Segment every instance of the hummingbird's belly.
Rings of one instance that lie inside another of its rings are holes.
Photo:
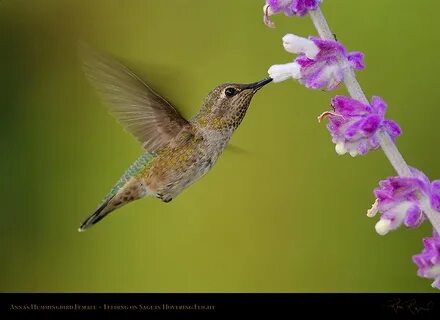
[[[169,202],[173,199],[185,189],[208,172],[215,163],[225,147],[221,145],[214,148],[203,148],[203,146],[193,146],[186,150],[178,150],[163,157],[159,157],[153,164],[144,180],[147,187],[151,194],[159,198],[165,202]]]

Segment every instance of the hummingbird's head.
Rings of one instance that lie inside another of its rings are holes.
[[[204,104],[195,120],[203,127],[206,127],[210,129],[222,131],[224,130],[231,131],[235,130],[239,125],[243,119],[250,104],[252,98],[257,91],[272,80],[271,77],[257,82],[249,84],[244,84],[230,83],[222,84],[213,89],[206,97]]]

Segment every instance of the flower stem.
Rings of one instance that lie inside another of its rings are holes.
[[[411,171],[397,147],[387,133],[381,130],[377,134],[381,148],[399,176],[412,176]],[[351,97],[366,104],[369,104],[368,100],[359,83],[352,68],[341,58],[339,62],[343,65],[344,75],[344,83]],[[313,23],[318,33],[322,39],[331,40],[336,40],[319,6],[317,9],[309,12]],[[429,199],[419,192],[419,196],[422,209],[433,226],[436,231],[440,233],[440,214],[431,207]]]

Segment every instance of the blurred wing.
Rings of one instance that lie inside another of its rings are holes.
[[[111,114],[123,125],[125,129],[131,133],[139,140],[146,151],[154,152],[167,143],[189,124],[178,112],[171,104],[155,92],[129,69],[117,61],[110,57],[96,52],[86,52],[84,62],[85,73],[92,83],[102,95],[107,102]]]

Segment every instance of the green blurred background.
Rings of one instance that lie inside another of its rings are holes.
[[[270,64],[289,62],[293,57],[281,47],[281,37],[288,32],[303,35],[315,34],[309,18],[274,17],[277,29],[269,29],[262,24],[262,1],[212,0],[135,1],[3,0],[0,5],[1,158],[0,291],[20,292],[365,292],[411,291],[430,292],[430,281],[418,278],[411,256],[422,250],[422,237],[432,234],[428,222],[416,231],[399,230],[382,238],[374,232],[375,219],[368,219],[365,214],[374,199],[372,191],[380,179],[395,174],[382,152],[377,151],[356,159],[337,156],[324,124],[317,124],[316,116],[329,108],[329,100],[335,93],[308,90],[292,81],[267,86],[255,98],[245,120],[230,142],[241,150],[226,151],[211,172],[168,205],[154,199],[139,201],[125,207],[86,233],[77,233],[78,225],[96,206],[120,175],[142,152],[137,142],[111,117],[83,76],[77,57],[77,44],[83,42],[111,53],[125,62],[168,98],[189,118],[197,111],[205,94],[220,82],[250,82],[264,78]],[[338,38],[351,50],[363,50],[366,54],[367,69],[359,73],[359,78],[368,95],[382,95],[390,105],[388,116],[399,122],[405,132],[397,144],[408,162],[421,169],[433,179],[440,177],[438,121],[440,117],[438,79],[440,68],[437,48],[440,2],[432,0],[419,6],[410,1],[392,0],[349,1],[326,0],[323,9]]]

